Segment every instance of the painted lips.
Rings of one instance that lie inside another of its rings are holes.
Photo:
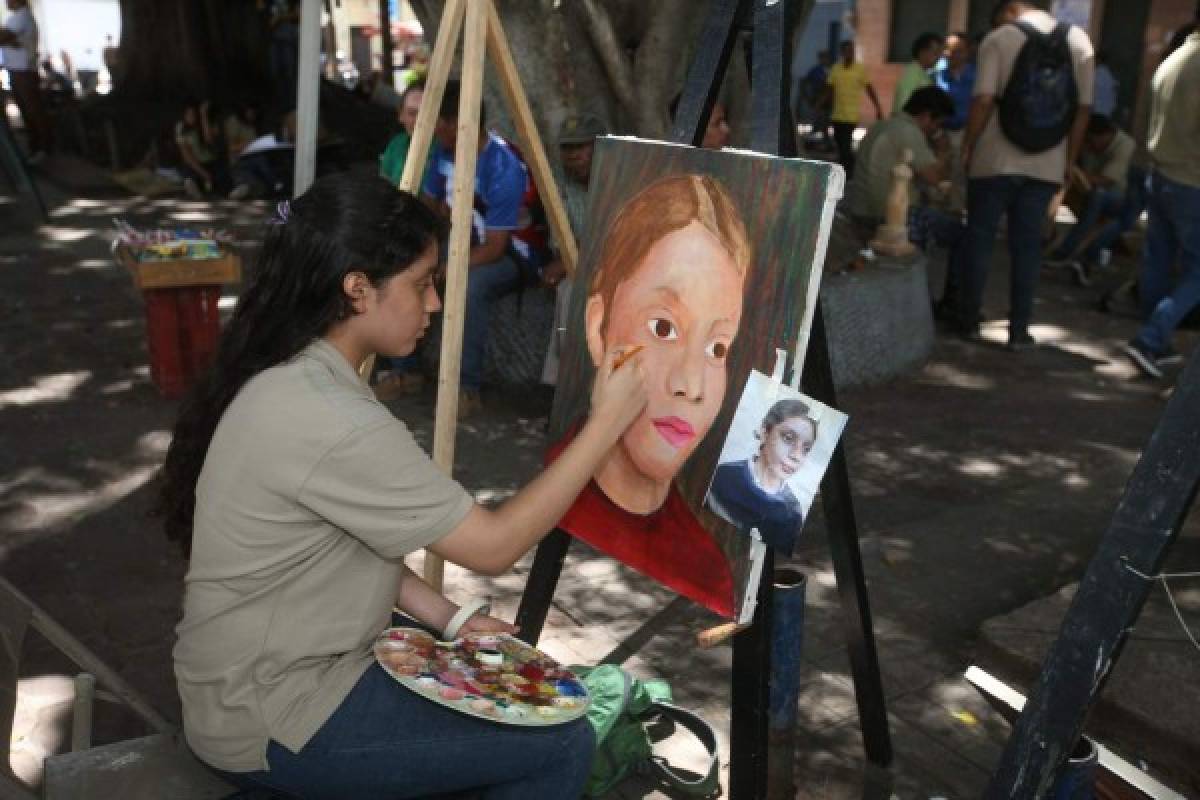
[[[655,419],[651,422],[660,435],[674,448],[679,448],[695,437],[695,431],[692,425],[685,420],[675,416],[670,416]]]

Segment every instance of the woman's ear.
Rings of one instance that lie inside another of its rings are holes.
[[[342,287],[345,294],[354,310],[358,314],[365,313],[366,307],[368,290],[372,288],[370,281],[364,272],[358,271],[352,271],[344,274]]]
[[[605,316],[605,306],[604,301],[600,294],[593,294],[588,297],[585,309],[585,329],[588,348],[594,366],[598,367],[603,361],[605,353],[604,341],[602,334]]]

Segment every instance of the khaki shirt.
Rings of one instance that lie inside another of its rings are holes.
[[[260,373],[246,384],[223,415],[211,442],[197,486],[193,546],[174,661],[187,741],[198,756],[215,767],[234,772],[268,769],[265,754],[269,738],[298,752],[344,699],[372,661],[372,639],[389,624],[404,555],[436,541],[457,526],[474,505],[470,494],[434,466],[403,424],[377,401],[345,358],[321,338],[290,361]]]
[[[847,192],[852,214],[862,217],[883,219],[885,215],[887,198],[890,190],[892,169],[901,161],[905,148],[913,153],[911,165],[915,172],[937,161],[923,132],[909,113],[901,112],[871,126],[859,147],[854,175]],[[917,203],[916,176],[909,183],[909,203]]]
[[[1089,174],[1097,174],[1109,179],[1113,184],[1106,189],[1118,192],[1125,192],[1129,168],[1137,149],[1136,141],[1127,133],[1118,129],[1109,145],[1103,153],[1094,154],[1085,150],[1080,160],[1082,168]]]
[[[1200,187],[1200,85],[1200,31],[1191,34],[1182,45],[1159,66],[1151,81],[1151,107],[1148,131],[1148,144],[1151,157],[1158,171],[1171,180],[1195,187]]]
[[[1005,175],[1023,175],[1040,180],[1061,184],[1065,175],[1069,136],[1053,148],[1036,154],[1026,152],[1006,139],[999,124],[999,112],[997,107],[990,116],[975,146],[967,177],[977,178]],[[1015,25],[1008,24],[995,29],[981,43],[977,59],[977,73],[973,96],[992,95],[998,103],[1008,82],[1017,57],[1028,37]],[[1071,26],[1067,39],[1072,58],[1080,106],[1091,106],[1094,92],[1094,53],[1089,37],[1080,27]],[[1053,30],[1056,20],[1044,11],[1032,10],[1021,15],[1020,19],[1047,33]]]

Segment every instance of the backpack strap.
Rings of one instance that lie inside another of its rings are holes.
[[[1037,28],[1027,21],[1018,19],[1011,23],[1016,27],[1028,38],[1039,38],[1045,35]]]
[[[718,789],[717,770],[719,764],[717,738],[713,729],[703,718],[688,710],[669,703],[659,701],[652,704],[650,711],[660,713],[688,730],[700,740],[710,756],[708,767],[701,777],[693,779],[687,778],[670,766],[664,758],[652,756],[647,767],[647,771],[678,791],[694,796],[709,796]]]
[[[1018,19],[1011,23],[1024,33],[1027,38],[1043,38],[1048,40],[1057,45],[1061,42],[1065,42],[1071,27],[1069,24],[1060,21],[1056,22],[1055,28],[1048,32],[1044,32],[1037,28],[1027,21]]]

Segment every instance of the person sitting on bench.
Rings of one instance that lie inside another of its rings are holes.
[[[1133,224],[1145,206],[1144,171],[1132,164],[1138,146],[1132,136],[1118,128],[1108,116],[1091,114],[1085,136],[1085,146],[1068,188],[1068,204],[1076,214],[1077,222],[1064,239],[1051,253],[1047,262],[1047,266],[1068,266],[1074,271],[1076,279],[1081,285],[1089,285],[1092,268],[1101,260],[1100,251],[1110,248],[1119,234]],[[1115,233],[1107,225],[1102,239],[1097,225],[1104,219],[1119,220]]]
[[[404,566],[404,556],[421,548],[481,574],[500,575],[554,527],[648,401],[641,354],[616,369],[626,347],[606,351],[592,388],[590,417],[556,463],[497,509],[482,507],[420,449],[406,425],[374,398],[356,370],[371,352],[398,357],[410,353],[442,304],[434,287],[442,223],[427,206],[377,176],[337,174],[321,179],[293,202],[282,202],[266,231],[254,275],[222,337],[215,363],[184,407],[166,457],[162,503],[166,532],[191,554],[174,663],[187,743],[196,755],[241,789],[266,788],[291,798],[415,798],[470,791],[482,800],[578,797],[589,771],[595,739],[586,717],[546,728],[502,725],[441,706],[399,684],[373,657],[373,642],[392,622],[394,608],[449,640],[471,632],[515,632],[515,627],[469,604],[461,609]]]

